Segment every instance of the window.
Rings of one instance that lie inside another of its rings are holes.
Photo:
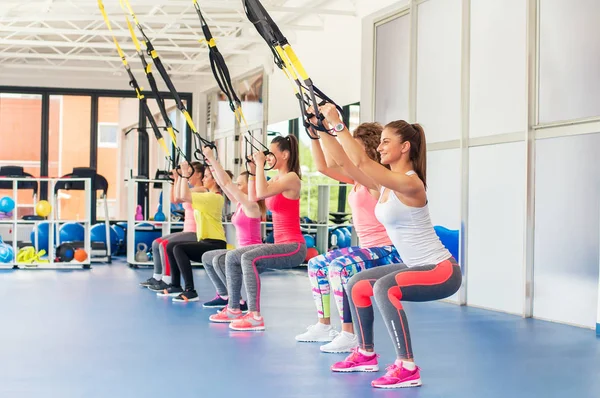
[[[98,147],[105,148],[116,148],[118,145],[118,123],[98,123]]]

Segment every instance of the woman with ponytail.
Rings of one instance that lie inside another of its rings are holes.
[[[248,195],[250,200],[255,201],[265,200],[267,208],[271,211],[273,219],[274,244],[249,245],[226,253],[227,290],[229,295],[228,307],[210,319],[216,322],[230,322],[229,329],[241,331],[250,331],[265,330],[265,324],[260,309],[261,283],[259,273],[267,268],[285,269],[298,266],[305,260],[307,248],[300,226],[300,203],[301,175],[299,161],[298,141],[294,135],[284,137],[278,136],[273,139],[269,149],[272,154],[267,158],[262,152],[254,153],[250,169],[251,175],[248,180]],[[242,315],[240,305],[242,281],[246,289],[248,297],[248,314]],[[278,173],[271,180],[267,181],[265,173],[265,161]]]
[[[236,184],[232,180],[231,176],[215,158],[211,148],[205,147],[203,151],[208,164],[208,168],[219,185],[232,204],[237,205],[231,221],[236,230],[237,246],[239,248],[262,243],[261,230],[261,222],[265,215],[266,209],[264,201],[251,201],[248,197],[248,180],[249,174],[246,170],[238,176]],[[213,299],[204,303],[202,307],[211,308],[224,308],[228,303],[229,296],[227,289],[226,262],[225,263],[227,249],[208,251],[202,255],[202,262],[205,270],[216,289],[218,295]],[[219,313],[210,317],[214,322],[219,322]],[[247,304],[241,301],[241,311],[247,310]]]
[[[347,290],[354,326],[357,333],[359,345],[345,360],[334,364],[331,369],[335,372],[378,371],[379,367],[374,347],[373,325],[374,319],[371,297],[374,297],[392,340],[397,356],[395,363],[389,366],[385,375],[373,381],[372,386],[378,388],[394,388],[421,386],[420,369],[415,365],[407,317],[402,305],[403,301],[431,301],[446,298],[457,292],[462,282],[461,269],[453,257],[440,241],[433,228],[430,218],[426,193],[426,140],[422,126],[401,121],[392,122],[385,126],[377,149],[381,157],[380,163],[372,160],[355,140],[341,121],[337,111],[333,106],[325,105],[320,110],[337,134],[339,140],[352,163],[371,179],[382,193],[375,209],[376,216],[386,229],[403,262],[370,269],[358,273],[349,280]]]

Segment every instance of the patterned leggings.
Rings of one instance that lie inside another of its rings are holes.
[[[316,305],[319,318],[330,318],[330,291],[333,286],[334,296],[340,317],[344,323],[352,323],[352,318],[346,293],[346,286],[351,277],[362,270],[395,263],[401,262],[400,257],[394,246],[384,246],[371,248],[351,247],[330,251],[309,260],[308,265],[308,275],[311,283],[313,296]]]

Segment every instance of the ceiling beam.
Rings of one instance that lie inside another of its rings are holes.
[[[62,65],[62,66],[46,64],[1,64],[0,69],[33,69],[43,71],[49,70],[68,71],[80,71],[85,72],[104,73],[125,78],[127,72],[108,67],[98,67],[68,66]],[[196,72],[180,71],[169,71],[169,75],[178,76],[212,76],[212,72],[202,72],[194,71]]]

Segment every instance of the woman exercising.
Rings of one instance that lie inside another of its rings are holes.
[[[295,337],[297,341],[314,342],[332,341],[320,347],[323,352],[335,353],[348,352],[359,344],[354,331],[346,291],[347,283],[354,274],[377,266],[398,263],[402,261],[390,240],[384,227],[377,219],[374,212],[379,195],[376,184],[351,162],[336,139],[328,134],[321,134],[321,140],[312,140],[312,153],[318,171],[335,180],[353,185],[348,200],[352,213],[352,220],[360,242],[360,247],[355,246],[330,251],[311,259],[308,264],[308,273],[317,310],[318,323],[309,327],[306,332]],[[362,123],[353,133],[354,139],[372,160],[379,162],[379,155],[377,151],[382,129],[381,125],[374,123]],[[342,321],[342,332],[338,334],[330,324],[330,293],[332,287],[338,311]]]
[[[199,299],[194,287],[191,261],[201,261],[203,254],[208,251],[226,248],[226,241],[224,229],[222,222],[222,215],[224,204],[224,198],[221,191],[209,170],[205,170],[203,181],[204,188],[193,193],[185,182],[180,182],[176,189],[176,199],[192,204],[197,227],[195,242],[171,243],[167,244],[167,254],[172,265],[172,283],[158,295],[163,296],[171,296],[175,302],[199,301]],[[184,162],[181,166],[182,174],[187,176],[191,171],[188,164]],[[185,282],[185,291],[181,286],[181,274]]]
[[[261,221],[265,215],[266,209],[264,201],[253,202],[248,199],[248,172],[242,172],[237,179],[237,183],[233,183],[231,177],[215,158],[210,148],[204,148],[204,154],[207,159],[211,173],[221,188],[233,204],[237,206],[231,220],[236,229],[237,247],[244,247],[262,243],[261,230]],[[202,263],[217,292],[217,296],[212,300],[203,304],[204,307],[210,308],[215,307],[222,308],[228,305],[228,298],[225,259],[227,249],[206,252],[202,257]],[[213,321],[218,322],[226,322],[228,319],[226,310],[209,318]],[[241,311],[247,310],[246,302],[241,302]],[[220,319],[224,316],[225,320]]]
[[[290,135],[286,137],[276,136],[270,144],[270,151],[274,155],[267,158],[262,152],[254,153],[250,172],[256,176],[249,177],[248,194],[250,200],[256,201],[264,199],[267,207],[272,213],[274,237],[274,244],[253,245],[230,251],[226,255],[227,284],[229,296],[229,302],[223,317],[227,316],[231,320],[230,329],[240,331],[265,330],[264,320],[260,313],[260,304],[261,284],[259,273],[266,268],[291,268],[300,265],[306,257],[307,247],[300,229],[300,201],[301,179],[299,160],[298,142],[295,136]],[[241,315],[240,306],[242,279],[248,295],[249,314]],[[266,160],[278,174],[267,182],[264,168]]]
[[[354,165],[372,179],[382,193],[375,209],[375,214],[387,231],[403,260],[403,264],[394,264],[363,271],[352,277],[348,285],[348,290],[354,325],[358,335],[359,345],[345,360],[334,364],[331,369],[336,372],[378,371],[377,356],[374,351],[372,295],[374,296],[396,350],[397,361],[387,368],[387,374],[373,381],[372,386],[378,388],[393,388],[421,386],[420,369],[415,365],[408,324],[402,301],[431,301],[446,298],[458,291],[462,281],[461,270],[456,261],[440,241],[434,230],[430,219],[426,194],[426,140],[422,126],[399,120],[385,125],[378,150],[381,156],[381,164],[371,160],[340,120],[336,108],[325,104],[321,110],[338,135],[339,140]],[[390,165],[389,170],[382,165]]]
[[[152,246],[154,269],[154,276],[145,282],[140,283],[141,286],[145,286],[152,291],[159,292],[168,288],[171,281],[171,268],[168,256],[166,252],[168,243],[192,242],[196,242],[196,224],[191,203],[183,202],[182,205],[184,209],[184,223],[182,232],[175,233],[164,236],[153,241]],[[204,174],[204,166],[199,162],[192,162],[191,164],[194,169],[194,173],[188,180],[191,192],[198,192],[202,190],[202,181]],[[180,178],[176,170],[172,170],[171,175],[174,181],[171,191],[171,203],[181,203],[175,196],[176,187]]]

